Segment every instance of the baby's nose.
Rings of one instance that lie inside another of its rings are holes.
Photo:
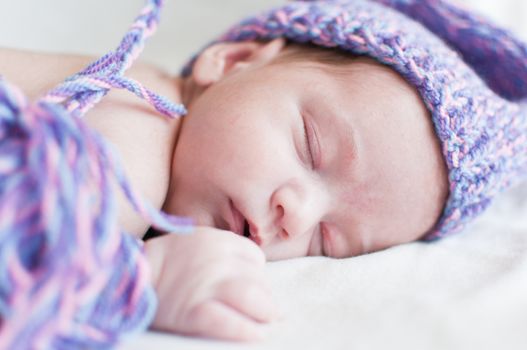
[[[280,238],[285,239],[290,239],[310,231],[318,224],[325,211],[323,196],[314,186],[303,185],[299,183],[291,182],[280,187],[274,192],[271,200],[275,217],[274,219],[275,227]]]

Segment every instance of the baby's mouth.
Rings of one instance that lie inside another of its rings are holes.
[[[262,241],[258,233],[256,228],[249,223],[249,221],[244,219],[243,232],[243,236],[246,237],[251,240],[255,243],[260,246],[262,245]]]
[[[232,201],[230,201],[230,205],[232,213],[232,218],[233,220],[231,230],[232,231],[253,241],[259,245],[261,241],[256,231],[256,228],[251,229],[251,225],[249,221],[244,216],[236,207]]]
[[[250,237],[250,231],[248,222],[243,215],[236,207],[232,201],[229,202],[232,214],[232,221],[230,230],[238,234],[246,237]]]
[[[251,235],[249,225],[247,221],[248,220],[244,220],[243,232],[243,236],[249,238],[251,238]]]

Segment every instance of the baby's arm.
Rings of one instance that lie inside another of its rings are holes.
[[[265,258],[263,253],[252,241],[229,232],[207,227],[198,227],[192,235],[166,235],[146,241],[145,246],[147,258],[151,266],[154,283],[159,300],[158,310],[152,327],[155,329],[189,335],[217,338],[229,340],[254,340],[262,337],[264,324],[272,321],[276,314],[276,309],[271,299],[270,291],[265,282],[264,273]]]

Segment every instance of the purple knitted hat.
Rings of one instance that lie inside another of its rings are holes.
[[[527,105],[524,100],[527,95],[527,47],[505,30],[498,28],[481,18],[441,0],[328,0],[324,1],[295,1],[257,16],[245,20],[232,28],[215,42],[229,41],[268,40],[279,37],[302,43],[308,42],[325,47],[337,47],[354,54],[367,55],[393,68],[417,89],[430,112],[448,170],[450,194],[442,214],[435,227],[423,237],[429,241],[459,231],[488,206],[495,195],[519,180],[527,173]],[[189,64],[182,73],[187,76],[191,69]]]

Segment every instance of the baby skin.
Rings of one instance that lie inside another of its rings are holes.
[[[308,59],[287,59],[288,46],[282,38],[268,42],[222,43],[211,46],[199,55],[189,77],[173,77],[150,65],[138,62],[126,74],[175,102],[182,102],[189,110],[183,119],[167,120],[128,92],[113,91],[85,117],[86,122],[104,136],[117,150],[132,184],[153,205],[175,215],[191,217],[197,225],[192,235],[166,234],[147,240],[144,245],[160,305],[151,328],[181,334],[232,340],[250,340],[262,338],[266,324],[274,320],[278,314],[265,279],[265,261],[307,256],[350,257],[417,240],[434,225],[441,212],[448,192],[445,166],[429,115],[417,92],[395,72],[367,58],[354,58],[349,65],[332,66]],[[38,54],[0,49],[0,72],[33,99],[94,60],[88,57]],[[121,197],[119,219],[123,229],[140,239],[149,227]]]

